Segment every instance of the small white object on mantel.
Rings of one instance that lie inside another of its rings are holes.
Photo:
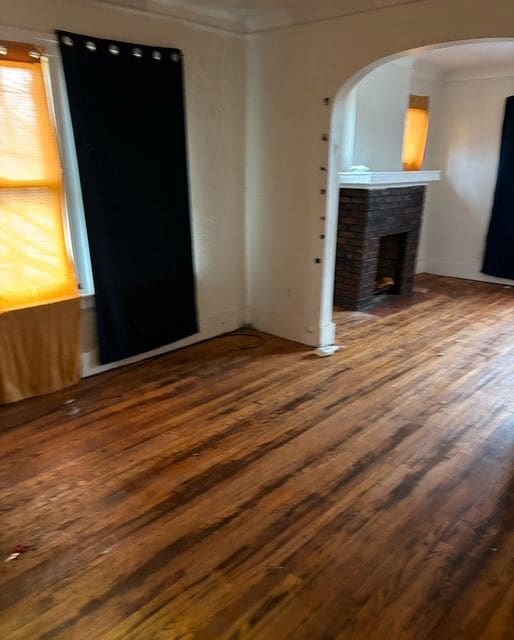
[[[359,172],[355,171],[343,172],[338,172],[339,186],[346,188],[363,189],[378,189],[411,186],[425,185],[431,182],[440,181],[442,177],[442,170],[427,170],[425,171],[403,171]]]

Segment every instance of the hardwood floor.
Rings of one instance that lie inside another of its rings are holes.
[[[417,284],[428,291],[382,316],[337,312],[339,339],[346,349],[322,360],[300,345],[269,336],[256,349],[237,349],[261,343],[257,338],[236,336],[217,339],[138,365],[85,380],[78,388],[0,409],[0,466],[1,548],[6,558],[17,544],[33,545],[27,553],[1,566],[0,631],[1,639],[243,640],[395,640],[514,639],[514,289],[423,275]]]

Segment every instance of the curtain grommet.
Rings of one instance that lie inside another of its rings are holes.
[[[62,39],[62,43],[67,46],[73,46],[74,44],[74,42],[72,38],[68,36],[63,36]]]
[[[176,63],[180,61],[180,57],[181,57],[179,53],[174,52],[174,53],[171,54],[171,60]]]
[[[119,47],[118,47],[115,45],[111,44],[108,49],[109,52],[113,55],[118,55],[120,52]]]
[[[157,61],[160,61],[162,58],[162,54],[158,51],[153,51],[152,54],[152,58]]]
[[[141,49],[137,47],[132,49],[132,53],[134,57],[139,58],[139,59],[143,57],[143,53]]]
[[[92,52],[96,51],[96,44],[92,41],[89,40],[85,42],[85,48]]]

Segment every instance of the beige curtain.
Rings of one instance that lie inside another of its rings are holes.
[[[26,398],[52,392],[77,383],[80,378],[80,358],[79,339],[80,301],[75,298],[0,313],[0,404],[13,402]]]

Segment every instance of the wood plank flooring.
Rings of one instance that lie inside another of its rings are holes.
[[[331,358],[314,358],[308,349],[278,338],[223,337],[144,363],[85,380],[72,390],[0,408],[0,550],[6,558],[18,543],[33,547],[11,563],[0,562],[0,639],[5,640],[95,639],[119,640],[513,640],[514,624],[514,288],[422,275],[417,282],[429,292],[381,317],[359,313],[336,312],[340,342],[346,347]]]

